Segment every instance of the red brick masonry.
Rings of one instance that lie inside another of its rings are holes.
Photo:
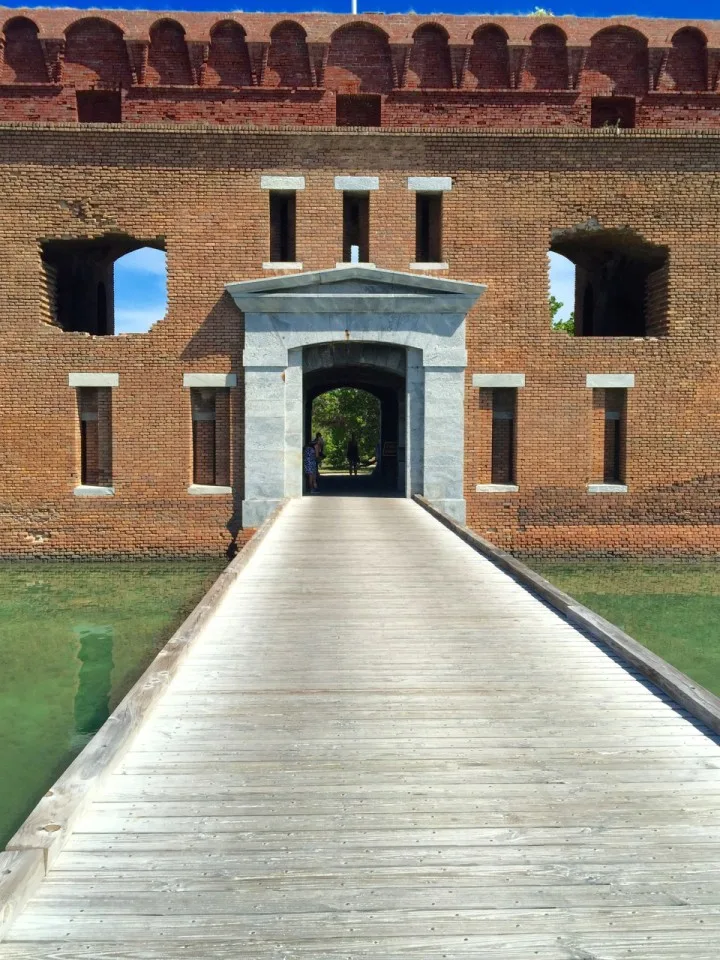
[[[263,275],[271,244],[267,192],[259,188],[262,173],[305,176],[307,188],[296,195],[297,258],[305,270],[324,269],[342,259],[342,198],[332,180],[341,173],[378,176],[381,186],[370,198],[370,259],[380,267],[407,271],[415,258],[415,200],[407,176],[452,176],[454,188],[443,196],[443,257],[450,269],[439,275],[488,284],[487,292],[467,319],[466,486],[469,525],[500,546],[525,553],[552,553],[717,556],[720,546],[720,89],[720,23],[536,18],[270,16],[6,10],[0,77],[0,480],[0,555],[63,556],[216,553],[224,549],[237,529],[243,486],[243,318],[224,291],[225,283]],[[43,246],[52,241],[118,239],[164,245],[168,258],[169,313],[146,334],[99,336],[62,329],[54,320]],[[547,255],[555,233],[590,223],[666,252],[649,291],[646,336],[568,336],[549,329]],[[118,373],[119,385],[111,388],[112,497],[74,497],[81,470],[78,398],[67,377],[77,371]],[[236,373],[239,385],[220,400],[218,427],[231,462],[215,466],[234,493],[193,496],[191,398],[184,372]],[[488,392],[472,386],[472,373],[525,373],[514,413],[516,494],[475,492],[492,478],[492,405]],[[586,387],[586,374],[634,373],[622,412],[623,494],[588,494],[607,470],[606,396]],[[381,128],[335,127],[335,92],[378,93],[382,98]],[[78,123],[76,90],[120,91],[123,124]],[[591,97],[634,97],[636,130],[590,129]]]

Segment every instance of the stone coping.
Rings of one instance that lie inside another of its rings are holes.
[[[206,626],[230,587],[243,572],[284,507],[283,501],[221,574],[92,739],[43,797],[0,854],[0,940],[46,874],[90,802],[95,791],[121,760],[148,713],[166,690],[202,629]]]
[[[187,122],[170,121],[149,123],[102,123],[82,124],[77,122],[1,120],[0,132],[36,133],[43,131],[74,133],[84,137],[89,133],[113,134],[123,140],[132,135],[155,135],[159,133],[185,136],[214,134],[221,137],[228,136],[243,137],[296,136],[306,138],[315,134],[338,137],[363,135],[369,137],[416,136],[436,139],[461,137],[468,140],[506,139],[591,140],[614,138],[632,140],[651,139],[688,141],[698,139],[720,140],[720,129],[619,128],[615,127],[599,128],[569,126],[553,128],[453,127],[402,126],[376,127],[278,125],[224,124],[191,121]],[[720,91],[693,93],[693,96],[720,98]],[[666,93],[652,92],[645,97],[665,97]],[[558,93],[578,97],[578,91],[560,91]],[[503,95],[518,93],[518,91],[500,91]],[[173,92],[183,88],[174,85]],[[547,93],[539,90],[538,95]]]
[[[562,591],[514,557],[438,510],[423,497],[416,494],[413,498],[416,502],[474,549],[560,613],[570,622],[606,646],[621,660],[669,696],[674,702],[715,733],[720,733],[720,699],[620,629]]]

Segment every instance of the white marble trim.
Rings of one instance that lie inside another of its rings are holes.
[[[226,495],[232,493],[232,487],[229,486],[192,484],[187,489],[187,493],[195,496],[216,495]]]
[[[379,188],[379,178],[375,176],[335,176],[334,181],[335,191],[352,192],[362,192],[377,191]]]
[[[407,186],[409,191],[426,193],[439,192],[448,192],[452,190],[452,177],[446,176],[418,176],[414,177],[408,177]]]
[[[305,176],[269,175],[261,175],[261,189],[265,190],[280,191],[301,191],[305,190]]]
[[[484,388],[521,388],[525,386],[525,373],[496,373],[494,374],[473,374],[472,379],[472,383],[473,387]]]
[[[475,490],[479,493],[512,493],[520,491],[518,485],[514,484],[503,484],[489,483],[487,484],[477,484]]]
[[[187,388],[198,387],[232,388],[237,386],[237,375],[233,373],[224,374],[222,373],[185,373],[183,376],[183,386]]]
[[[411,270],[424,271],[435,271],[448,270],[450,265],[446,262],[413,262],[408,265]]]
[[[300,271],[303,269],[303,262],[285,262],[279,261],[277,262],[265,262],[261,265],[263,270],[272,271],[291,270]]]
[[[591,494],[614,493],[628,493],[628,487],[624,484],[598,483],[591,483],[587,485],[587,492]]]
[[[627,374],[586,374],[586,388],[604,389],[631,388],[635,386],[635,375],[631,373]]]
[[[103,497],[114,496],[114,487],[87,485],[79,485],[74,488],[73,492],[74,496],[83,497]]]
[[[73,372],[68,374],[68,381],[69,387],[75,388],[84,387],[117,387],[119,384],[119,373],[113,373]]]

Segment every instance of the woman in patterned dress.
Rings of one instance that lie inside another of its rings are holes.
[[[311,493],[317,489],[317,453],[316,448],[312,442],[308,442],[304,448],[303,459],[304,470],[308,486],[308,492]]]

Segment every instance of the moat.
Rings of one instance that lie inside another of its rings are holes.
[[[67,564],[63,562],[0,563],[0,850],[45,791],[92,736],[225,566],[222,560],[199,561],[152,561]]]

